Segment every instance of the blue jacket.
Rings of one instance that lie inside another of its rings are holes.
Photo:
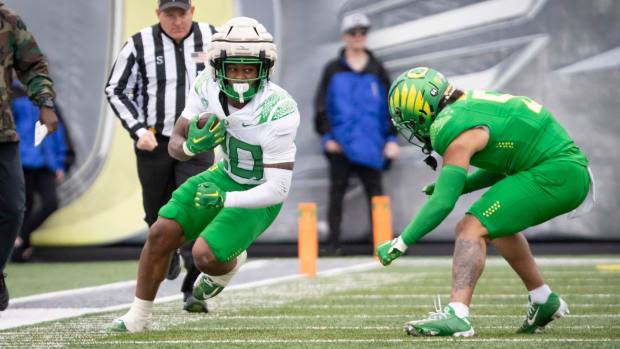
[[[64,132],[63,127],[60,121],[56,132],[45,137],[39,146],[34,147],[34,133],[35,125],[39,118],[39,108],[35,107],[26,96],[13,98],[12,107],[17,131],[20,138],[20,143],[19,143],[21,160],[23,168],[34,169],[47,168],[54,172],[57,170],[65,170],[65,160],[67,149],[64,140]]]
[[[323,136],[322,144],[324,149],[327,140],[334,140],[340,144],[348,160],[357,164],[381,170],[385,168],[386,162],[383,156],[383,149],[387,142],[396,140],[396,131],[391,123],[388,110],[387,95],[390,83],[389,76],[379,61],[368,50],[369,62],[362,72],[355,72],[346,63],[343,48],[339,57],[329,62],[324,69],[322,78],[315,97],[315,130]]]

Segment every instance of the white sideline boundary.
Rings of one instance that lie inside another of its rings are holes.
[[[132,302],[107,307],[81,308],[28,308],[8,309],[0,313],[0,330],[18,327],[90,314],[114,311],[129,308]],[[49,299],[57,297],[83,294],[96,291],[112,290],[136,284],[136,280],[129,280],[102,285],[52,292],[12,299],[9,304],[18,304]],[[542,266],[575,265],[620,264],[620,258],[609,257],[597,258],[580,258],[544,257],[536,259],[537,265]],[[269,285],[305,278],[309,276],[299,274],[290,275],[229,286],[226,290],[236,290]],[[374,261],[346,267],[331,269],[317,273],[317,276],[331,276],[349,272],[356,272],[381,268],[378,262]],[[450,265],[452,257],[428,258],[402,258],[396,261],[395,265]],[[250,262],[243,266],[242,270],[258,269],[268,264],[270,260],[259,260]],[[488,257],[486,266],[503,266],[508,264],[500,257]],[[156,298],[155,303],[163,303],[182,299],[181,293],[171,296]],[[430,297],[433,295],[421,295],[391,295],[386,298]],[[591,294],[590,297],[610,297],[617,296],[617,294]],[[372,295],[355,295],[346,297],[359,298],[373,298]],[[502,297],[478,294],[477,298],[500,298]],[[511,298],[524,297],[520,295],[504,295],[503,298]]]
[[[228,286],[225,288],[230,291],[234,290],[238,290],[275,284],[278,283],[300,279],[309,277],[307,275],[299,274],[284,276],[236,285]],[[362,271],[379,267],[378,263],[374,262],[372,263],[366,263],[358,265],[333,269],[317,273],[317,276],[330,276],[350,272]],[[171,296],[163,297],[155,299],[154,304],[162,303],[182,299],[182,295],[178,294]],[[119,305],[102,308],[96,312],[103,312],[114,311],[130,307],[132,303],[127,303]]]
[[[132,302],[106,307],[84,308],[26,308],[8,309],[0,313],[0,330],[13,328],[40,323],[85,315],[119,310],[130,307]],[[76,295],[95,291],[110,290],[135,285],[136,280],[125,281],[102,285],[47,293],[17,298],[9,301],[13,304],[17,304],[54,298],[54,297]],[[226,290],[237,290],[265,286],[309,277],[302,274],[295,274],[285,276],[228,286]],[[351,272],[362,271],[381,267],[377,262],[372,262],[318,272],[316,276],[328,276]],[[242,270],[256,269],[266,265],[269,261],[253,261],[243,266]],[[183,299],[180,293],[175,295],[154,299],[156,304]]]
[[[85,287],[67,290],[51,292],[16,298],[10,300],[10,304],[20,304],[33,301],[38,301],[60,297],[69,296],[73,296],[87,293],[95,291],[108,291],[134,285],[136,284],[136,280],[129,280],[127,281],[123,281],[101,285]],[[240,270],[251,270],[263,267],[263,266],[269,262],[265,260],[259,260],[255,261],[252,261],[242,266]],[[184,277],[186,273],[182,273],[178,277]]]
[[[101,285],[88,287],[79,288],[67,290],[50,292],[28,296],[21,297],[10,300],[10,304],[20,304],[29,302],[34,301],[38,301],[60,297],[69,296],[73,296],[87,293],[95,291],[109,291],[133,285],[135,286],[136,280],[127,280],[129,281],[124,281]],[[182,275],[178,276],[181,277]]]

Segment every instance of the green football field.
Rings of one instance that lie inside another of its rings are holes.
[[[451,269],[448,257],[426,258],[403,257],[389,267],[374,266],[357,271],[324,273],[312,278],[295,278],[260,286],[226,290],[209,302],[210,313],[202,315],[183,313],[181,299],[155,304],[153,332],[134,334],[110,334],[102,331],[115,317],[124,314],[125,310],[92,314],[0,331],[0,347],[31,348],[41,347],[204,348],[396,348],[405,347],[442,348],[446,347],[473,348],[620,348],[620,257],[616,256],[537,258],[546,282],[568,302],[571,315],[552,322],[542,333],[535,335],[516,335],[515,330],[521,325],[527,311],[527,294],[520,281],[504,261],[496,257],[490,257],[476,290],[471,308],[472,322],[477,335],[470,338],[432,338],[409,337],[401,330],[404,322],[425,317],[433,309],[433,297],[440,295],[443,303],[448,303]],[[66,264],[46,264],[44,269],[32,267],[31,272],[42,269],[41,273],[51,274],[54,267],[71,270]],[[110,264],[89,263],[88,268],[93,275],[110,268]],[[116,267],[129,274],[134,272],[135,263],[125,262]],[[76,278],[70,271],[54,276],[59,283]],[[359,263],[369,262],[368,257]],[[88,281],[95,286],[98,281]]]

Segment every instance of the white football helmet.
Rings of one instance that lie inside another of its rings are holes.
[[[229,97],[242,103],[249,100],[258,93],[273,72],[277,56],[277,51],[272,35],[268,33],[264,26],[254,19],[246,17],[237,17],[231,19],[221,26],[220,31],[214,34],[207,52],[212,77],[219,82],[221,90]],[[235,63],[257,64],[259,73],[257,78],[248,80],[233,79],[226,76],[226,64],[237,64]]]

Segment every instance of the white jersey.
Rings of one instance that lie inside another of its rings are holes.
[[[300,120],[297,104],[285,90],[273,83],[267,81],[261,90],[241,109],[233,112],[226,117],[219,99],[220,91],[219,84],[211,77],[209,69],[205,69],[195,80],[185,105],[182,116],[190,120],[203,112],[214,113],[226,129],[226,140],[221,144],[225,165],[225,169],[232,179],[241,184],[261,184],[265,182],[263,164],[273,164],[289,162],[294,162],[296,150],[294,141]]]

